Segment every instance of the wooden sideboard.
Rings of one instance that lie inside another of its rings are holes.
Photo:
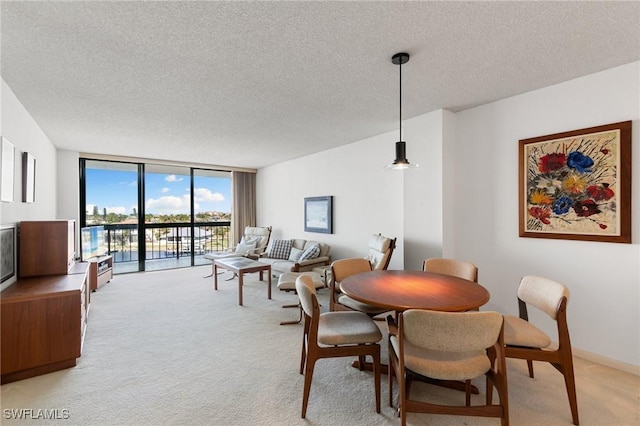
[[[76,263],[69,269],[68,274],[26,278],[20,279],[0,294],[1,310],[1,383],[7,383],[75,366],[76,360],[81,354],[88,315],[90,292],[88,288],[87,272],[89,265],[85,263]]]

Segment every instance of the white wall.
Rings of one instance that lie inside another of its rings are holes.
[[[0,125],[0,132],[2,136],[7,138],[15,147],[14,196],[14,202],[0,202],[0,221],[3,225],[16,224],[24,220],[47,220],[56,218],[57,198],[56,175],[57,171],[56,156],[56,149],[6,83],[0,78],[0,100],[1,104]],[[22,203],[22,156],[23,152],[30,152],[36,159],[35,188],[35,203]],[[15,281],[15,277],[3,283],[0,289],[4,289]],[[77,185],[73,190],[77,192]]]
[[[443,142],[444,138],[443,117],[447,112],[443,110],[433,112],[404,121],[404,133],[407,145],[407,158],[412,163],[418,164],[419,168],[402,171],[404,180],[403,197],[404,212],[403,219],[404,226],[405,270],[421,270],[423,261],[429,257],[441,257],[443,242],[443,207],[442,203],[444,183],[443,174]]]
[[[332,244],[334,259],[362,255],[364,242],[368,234],[378,232],[397,236],[405,250],[391,262],[391,269],[419,269],[423,258],[440,255],[470,260],[479,266],[479,281],[491,291],[491,301],[485,308],[516,314],[517,310],[516,291],[521,276],[528,274],[542,275],[565,283],[572,291],[568,311],[570,332],[575,353],[638,374],[640,363],[640,235],[638,224],[640,205],[640,149],[638,145],[640,126],[640,62],[620,67],[455,114],[447,111],[437,111],[404,121],[408,160],[420,164],[418,169],[397,173],[381,171],[380,166],[391,161],[397,133],[393,132],[321,153],[258,170],[258,217],[260,225],[274,225],[274,237],[316,238]],[[518,238],[518,140],[526,138],[633,119],[633,230],[633,244]],[[303,233],[302,214],[303,197],[316,195],[335,195],[335,235]],[[545,319],[534,313],[530,316],[554,337],[555,331]]]
[[[479,281],[491,291],[491,300],[487,307],[517,314],[516,289],[522,276],[530,274],[541,275],[564,283],[572,291],[567,313],[573,347],[636,366],[640,365],[640,215],[640,145],[640,62],[627,65],[493,103],[456,114],[456,158],[455,191],[447,195],[454,198],[455,214],[454,256],[475,262],[479,268]],[[622,121],[632,120],[633,216],[633,244],[519,238],[518,219],[518,140]],[[556,333],[549,325],[546,331]]]
[[[57,177],[56,179],[58,191],[57,218],[71,219],[75,219],[78,225],[80,222],[80,211],[79,207],[80,203],[79,196],[79,153],[74,151],[60,150],[57,153]]]
[[[375,233],[398,238],[399,243],[390,263],[391,270],[404,268],[403,227],[403,174],[383,168],[394,159],[397,133],[388,133],[345,146],[258,170],[257,177],[258,210],[257,217],[259,226],[273,226],[273,238],[297,238],[312,239],[328,243],[332,246],[331,254],[334,259],[352,257],[364,257],[368,252],[367,245],[369,236]],[[303,201],[305,197],[333,195],[334,234],[304,233],[303,212]]]

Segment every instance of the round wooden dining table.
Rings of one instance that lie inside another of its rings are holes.
[[[396,270],[384,270],[354,274],[344,279],[340,285],[341,291],[348,296],[360,302],[400,312],[410,309],[421,309],[451,312],[462,312],[477,309],[489,301],[490,295],[487,289],[477,283],[453,276],[429,272]],[[438,385],[463,391],[467,388],[463,382],[438,380],[425,378],[419,380]],[[362,368],[368,370],[372,369],[371,364],[366,361]],[[477,386],[471,385],[471,392],[475,394],[479,393]],[[351,366],[361,369],[359,361],[354,361]],[[382,365],[382,373],[387,374],[387,365]]]
[[[361,273],[349,276],[342,281],[340,285],[341,291],[348,296],[360,302],[400,312],[409,309],[421,309],[452,312],[459,312],[475,310],[489,301],[490,295],[487,289],[477,283],[453,276],[421,271],[385,270]]]

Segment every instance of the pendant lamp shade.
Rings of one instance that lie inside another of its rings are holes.
[[[399,66],[399,139],[395,146],[395,159],[392,164],[385,167],[389,169],[400,170],[418,167],[417,163],[412,165],[406,157],[406,142],[402,140],[402,65],[409,61],[409,53],[400,52],[392,56],[392,63]]]

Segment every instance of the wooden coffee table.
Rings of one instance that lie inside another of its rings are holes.
[[[230,258],[213,260],[213,267],[214,289],[218,291],[218,278],[217,269],[220,268],[234,272],[238,277],[239,305],[243,306],[243,275],[246,273],[251,273],[260,272],[260,280],[263,281],[263,274],[266,270],[268,277],[268,284],[267,289],[268,299],[271,299],[271,286],[272,282],[271,275],[271,265],[242,257],[234,257]]]

